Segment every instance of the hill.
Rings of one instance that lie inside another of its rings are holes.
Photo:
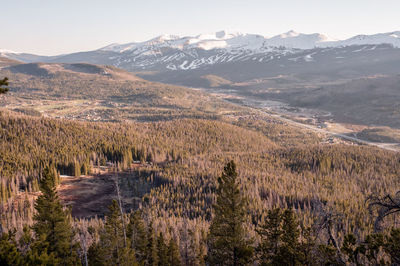
[[[240,107],[236,107],[204,93],[182,87],[146,81],[126,71],[110,66],[101,66],[81,63],[73,64],[30,63],[26,64],[15,64],[0,69],[0,76],[7,76],[10,80],[10,92],[0,105],[9,109],[35,111],[49,116],[71,118],[71,119],[111,121],[124,119],[133,120],[153,120],[172,119],[176,117],[203,117],[212,118],[225,113],[244,111]]]
[[[15,60],[5,57],[0,57],[0,68],[2,68],[14,65],[21,64],[23,63],[20,61]]]

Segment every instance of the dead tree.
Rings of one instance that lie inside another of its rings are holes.
[[[377,216],[374,225],[374,232],[378,232],[382,231],[382,223],[385,217],[392,214],[399,213],[400,211],[400,191],[399,191],[393,196],[389,194],[388,194],[382,197],[374,195],[371,196],[367,198],[368,206],[370,213],[373,214],[375,209],[377,213]]]
[[[327,245],[332,244],[336,251],[339,263],[345,265],[346,261],[345,257],[342,252],[337,239],[335,235],[335,228],[342,220],[342,215],[335,212],[331,210],[328,210],[326,206],[320,206],[316,208],[319,209],[320,219],[316,223],[314,227],[314,233],[318,239],[318,237],[322,231],[326,231],[328,239]]]
[[[87,242],[87,238],[85,232],[82,231],[84,230],[79,229],[79,239],[82,246],[83,251],[84,255],[84,265],[87,266],[88,266],[88,257],[87,255],[88,251]]]
[[[126,227],[124,214],[122,206],[122,202],[120,193],[119,188],[119,182],[118,171],[115,176],[115,183],[117,195],[119,207],[120,209],[121,218],[123,227],[124,244],[125,248],[127,246],[126,233]]]

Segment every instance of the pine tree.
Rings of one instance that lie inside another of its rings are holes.
[[[392,264],[395,265],[400,265],[400,229],[397,229],[393,228],[390,233],[390,234],[387,238],[387,240],[384,247],[387,253],[391,256]]]
[[[4,94],[8,92],[9,90],[10,89],[6,87],[9,85],[8,78],[6,77],[2,79],[0,79],[0,94]]]
[[[291,209],[286,209],[282,215],[282,244],[279,250],[279,257],[280,263],[283,263],[285,265],[301,265],[301,261],[303,260],[300,250],[299,235],[300,237],[299,225],[296,218],[294,211]]]
[[[167,265],[170,266],[181,265],[181,257],[180,255],[178,246],[173,238],[171,238],[168,245],[167,256],[168,256],[167,261]]]
[[[268,265],[275,261],[278,253],[279,244],[281,239],[282,231],[281,227],[282,217],[281,209],[277,208],[273,210],[269,210],[264,222],[257,230],[257,232],[260,236],[261,240],[257,248],[258,258],[261,265]]]
[[[70,218],[67,212],[63,210],[63,207],[57,195],[55,184],[56,177],[54,176],[54,172],[46,168],[43,172],[43,176],[39,186],[42,193],[36,200],[35,205],[36,213],[34,217],[34,222],[33,229],[35,233],[36,239],[34,246],[38,254],[47,253],[51,258],[52,254],[58,260],[60,264],[69,265],[75,265],[78,261],[78,257],[75,251],[73,240],[73,233]]]
[[[352,234],[347,234],[346,236],[345,234],[344,240],[342,246],[342,251],[346,256],[347,254],[348,261],[357,265],[359,265],[358,260],[359,246],[358,248],[356,237]]]
[[[157,243],[155,234],[152,223],[150,223],[148,227],[147,238],[146,257],[145,262],[144,260],[144,265],[153,266],[159,265],[158,264],[158,260]]]
[[[17,245],[15,239],[15,232],[12,232],[8,233],[3,233],[0,237],[0,265],[20,265],[22,262],[22,257],[18,249],[17,250]]]
[[[188,238],[189,246],[188,244],[189,255],[188,257],[190,266],[191,265],[204,265],[205,263],[204,259],[205,253],[203,249],[201,241],[202,241],[201,236],[201,232],[196,232],[200,234],[198,235],[197,235],[195,230],[188,229]]]
[[[48,254],[46,248],[44,251],[40,252],[37,248],[33,247],[28,253],[24,261],[24,265],[60,265],[60,260],[57,258],[55,258],[55,254],[53,253]],[[77,265],[78,261],[74,264],[69,264],[70,265]],[[64,264],[67,265],[69,265],[68,264]]]
[[[20,250],[23,255],[26,255],[30,249],[30,248],[33,243],[33,238],[31,233],[31,229],[26,224],[23,228],[23,233],[19,240],[19,244]]]
[[[120,214],[120,209],[118,204],[116,200],[113,200],[111,205],[109,206],[109,210],[107,215],[105,218],[105,224],[103,232],[100,235],[100,240],[98,244],[94,244],[93,246],[89,248],[89,252],[88,256],[90,265],[137,265],[135,257],[134,250],[131,248],[129,243],[126,247],[124,244],[122,218]]]
[[[0,200],[1,203],[5,203],[6,202],[8,198],[5,182],[1,182],[0,185],[0,198],[1,202]]]
[[[160,266],[164,266],[168,264],[167,262],[168,260],[168,252],[166,244],[162,233],[161,232],[157,239],[157,246],[158,264]]]
[[[247,265],[251,260],[253,252],[250,240],[246,239],[246,233],[243,226],[246,221],[246,216],[245,201],[240,192],[237,180],[238,175],[236,171],[236,164],[231,160],[224,168],[222,175],[218,180],[217,197],[217,202],[213,207],[214,216],[211,222],[210,231],[208,239],[208,246],[209,250],[207,260],[210,265]]]
[[[300,234],[299,225],[293,209],[287,209],[283,212],[278,208],[269,211],[263,224],[257,229],[257,233],[260,235],[261,241],[257,247],[258,259],[261,265],[299,265],[312,263],[311,255],[307,253],[314,244],[308,232],[305,232],[305,240],[301,243],[299,238]]]
[[[136,211],[130,215],[130,220],[127,227],[127,237],[130,241],[132,247],[135,251],[136,258],[139,263],[143,263],[145,261],[146,257],[146,249],[148,244],[146,227],[140,211]]]
[[[76,159],[73,164],[74,168],[74,176],[79,177],[81,174],[81,167],[78,161]]]
[[[379,261],[383,258],[380,255],[380,254],[385,244],[385,235],[382,233],[373,233],[375,234],[371,234],[366,237],[364,243],[362,243],[359,247],[360,251],[365,254],[366,258],[367,258],[371,265],[384,264]]]

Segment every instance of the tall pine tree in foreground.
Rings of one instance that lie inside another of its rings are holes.
[[[22,264],[22,257],[18,249],[17,248],[17,244],[15,238],[15,232],[11,233],[2,233],[0,230],[0,265],[18,265]]]
[[[300,244],[299,238],[300,236],[299,225],[293,209],[286,209],[282,215],[282,244],[279,251],[280,258],[280,262],[284,265],[302,265],[304,260],[301,252],[302,248]]]
[[[127,237],[131,246],[135,251],[135,255],[138,262],[143,264],[146,258],[148,241],[147,238],[147,229],[141,213],[140,211],[136,211],[130,215],[130,219],[127,228]]]
[[[9,88],[6,87],[9,85],[8,78],[6,77],[2,79],[0,79],[0,94],[6,94],[4,93],[8,92]]]
[[[46,256],[54,257],[59,265],[76,265],[79,261],[74,244],[73,237],[73,233],[70,216],[68,214],[63,208],[56,191],[56,172],[47,168],[43,172],[43,176],[39,186],[42,193],[37,199],[35,205],[36,212],[34,219],[33,231],[35,232],[36,240],[33,246],[33,250],[35,250],[37,254],[32,254],[33,257],[39,256],[40,257]]]
[[[256,250],[257,252],[259,262],[260,260],[260,265],[269,265],[276,264],[276,258],[279,250],[279,246],[281,239],[282,231],[281,224],[281,220],[282,214],[280,209],[276,208],[268,211],[268,215],[266,216],[265,220],[262,225],[257,228],[257,232],[260,236],[261,240]]]
[[[240,192],[238,182],[238,175],[236,171],[236,164],[231,160],[224,168],[222,175],[218,180],[217,197],[217,201],[213,208],[214,216],[211,222],[210,231],[208,239],[208,249],[207,262],[211,265],[245,265],[250,263],[253,253],[253,249],[251,245],[251,241],[246,238],[246,232],[243,227],[246,220],[246,208],[245,200]]]
[[[105,225],[103,230],[100,235],[100,243],[94,244],[90,247],[88,256],[90,265],[131,265],[133,266],[138,265],[136,261],[134,250],[130,246],[130,241],[125,246],[123,231],[123,225],[122,220],[125,217],[121,217],[120,208],[116,200],[113,200],[111,205],[109,207],[109,211],[105,218]]]
[[[292,209],[287,209],[283,211],[278,208],[269,211],[262,224],[256,230],[260,237],[260,242],[257,248],[259,265],[308,265],[313,263],[312,259],[307,260],[307,256],[309,252],[310,246],[314,245],[311,239],[307,238],[306,230],[304,230],[304,242],[300,242],[300,230],[296,215]]]

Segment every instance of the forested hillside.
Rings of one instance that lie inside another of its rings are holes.
[[[57,1],[1,0],[0,79],[0,266],[358,266],[400,266],[400,38],[399,1],[206,1],[111,1]]]
[[[94,210],[97,215],[82,215],[70,221],[74,254],[71,258],[85,262],[86,257],[92,265],[125,264],[121,260],[135,257],[138,262],[149,266],[155,260],[161,265],[168,265],[160,259],[168,256],[175,264],[179,262],[186,265],[218,264],[210,255],[222,245],[210,243],[209,227],[215,217],[221,183],[221,174],[226,163],[232,160],[236,163],[237,178],[232,182],[238,187],[233,195],[240,196],[245,208],[237,225],[245,231],[243,263],[279,260],[287,255],[269,249],[272,227],[268,224],[275,223],[275,228],[283,238],[275,244],[283,250],[299,250],[304,255],[291,253],[293,260],[288,264],[339,263],[353,260],[357,248],[357,258],[361,261],[382,259],[393,262],[397,258],[391,255],[390,243],[397,243],[398,230],[389,234],[392,227],[399,226],[395,215],[387,216],[381,224],[385,235],[373,235],[376,212],[369,213],[367,196],[393,194],[400,188],[400,154],[364,146],[333,144],[320,144],[320,137],[271,121],[259,121],[252,116],[222,121],[179,119],[168,121],[138,123],[134,122],[119,123],[81,122],[28,116],[2,112],[0,117],[1,159],[1,224],[4,233],[16,227],[15,242],[13,235],[3,234],[1,251],[7,250],[4,245],[15,245],[22,257],[37,251],[56,260],[65,255],[21,242],[26,236],[24,225],[32,225],[37,239],[39,230],[34,225],[41,221],[35,214],[39,203],[35,203],[46,176],[50,175],[54,186],[65,184],[73,176],[83,175],[97,182],[108,178],[117,184],[110,190],[109,211],[100,206]],[[133,243],[107,257],[98,257],[123,243],[125,238]],[[383,237],[376,252],[367,246],[371,238]],[[375,254],[372,259],[362,253],[361,245]],[[60,191],[62,200],[72,196]],[[318,263],[304,253],[320,258]],[[228,222],[221,218],[220,224]],[[280,207],[282,211],[273,211]]]

